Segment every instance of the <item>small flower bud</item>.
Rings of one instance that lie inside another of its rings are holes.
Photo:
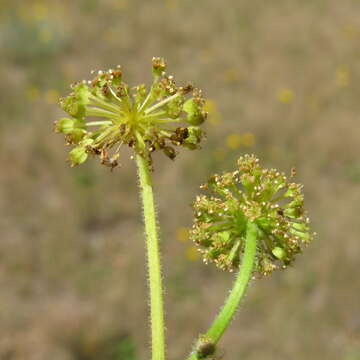
[[[67,134],[73,131],[75,127],[75,119],[63,118],[56,122],[56,124],[55,128],[57,132],[61,132],[65,134]]]
[[[165,58],[157,57],[153,57],[152,62],[152,70],[154,75],[157,76],[161,76],[166,69],[166,63],[164,59]]]
[[[277,259],[281,260],[285,258],[286,257],[286,253],[283,248],[279,247],[275,247],[272,251],[272,253]]]
[[[67,137],[68,143],[72,144],[76,144],[83,139],[86,134],[86,130],[84,128],[84,122],[78,119],[63,118],[55,122],[55,131],[64,133]]]
[[[78,144],[86,135],[86,130],[79,128],[74,128],[72,131],[67,134],[66,138],[69,144]]]
[[[206,120],[207,114],[204,110],[203,112],[203,107],[204,103],[202,99],[198,98],[189,98],[185,103],[183,107],[183,110],[188,114],[187,121],[189,123],[196,126],[201,124]]]
[[[80,145],[76,147],[69,152],[69,159],[71,163],[71,166],[75,166],[85,162],[88,156],[87,147],[93,143],[93,139],[88,139],[83,141]]]

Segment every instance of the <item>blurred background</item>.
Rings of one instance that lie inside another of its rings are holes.
[[[256,153],[265,165],[287,172],[295,165],[298,173],[296,180],[305,184],[306,205],[318,238],[296,262],[295,267],[254,282],[233,325],[222,341],[220,354],[226,359],[258,360],[317,359],[360,360],[360,287],[359,270],[360,248],[360,159],[359,155],[360,119],[360,2],[353,0],[229,1],[157,0],[92,0],[64,1],[0,0],[0,7],[0,307],[0,360],[140,360],[149,358],[148,311],[143,233],[136,183],[136,169],[125,150],[121,160],[122,166],[113,172],[93,161],[71,170],[66,162],[67,152],[63,137],[52,132],[53,121],[64,115],[57,104],[59,96],[68,95],[70,82],[90,78],[90,70],[107,69],[121,63],[128,83],[151,82],[151,57],[165,56],[169,70],[180,83],[190,80],[204,91],[210,116],[206,126],[208,137],[201,151],[181,152],[174,163],[161,154],[156,156],[154,173],[162,237],[169,358],[184,359],[196,335],[207,328],[220,306],[234,276],[203,264],[187,235],[192,219],[191,203],[199,191],[198,186],[215,172],[234,169],[236,160],[242,153]]]

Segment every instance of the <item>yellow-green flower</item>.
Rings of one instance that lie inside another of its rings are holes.
[[[287,88],[282,88],[284,89],[280,89],[277,93],[277,98],[281,103],[288,104],[294,101],[295,95],[293,91],[291,89]]]
[[[163,58],[152,58],[153,84],[148,88],[143,84],[130,88],[128,84],[124,82],[120,66],[107,72],[99,71],[91,81],[83,81],[72,85],[72,94],[60,100],[60,104],[64,111],[68,113],[71,117],[58,120],[55,125],[56,131],[64,133],[68,144],[74,146],[69,158],[73,167],[86,161],[89,155],[99,156],[101,163],[112,168],[118,164],[120,146],[127,145],[150,162],[152,152],[159,150],[171,159],[175,158],[177,153],[174,147],[181,146],[192,150],[198,148],[204,134],[199,126],[205,121],[207,114],[203,108],[205,103],[200,90],[196,89],[190,84],[183,86],[177,86],[173,77],[165,75],[166,64]]]
[[[350,82],[350,75],[351,75],[348,67],[346,66],[341,66],[336,69],[336,84],[340,87],[345,87],[349,86]]]
[[[309,229],[309,220],[303,208],[302,185],[288,182],[286,176],[274,169],[264,169],[259,164],[259,160],[253,155],[246,155],[238,160],[238,167],[236,171],[213,176],[202,188],[211,194],[198,196],[194,204],[195,220],[190,236],[200,248],[205,262],[214,262],[220,269],[232,271],[238,268],[245,245],[246,226],[249,221],[257,225],[259,232],[256,269],[258,273],[266,275],[274,270],[291,264],[297,254],[301,252],[303,246],[308,244],[312,240],[313,236]]]

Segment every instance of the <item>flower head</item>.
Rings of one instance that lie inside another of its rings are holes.
[[[194,203],[195,221],[190,236],[200,248],[205,262],[214,262],[220,269],[232,271],[238,268],[245,245],[246,225],[249,220],[257,225],[259,232],[257,253],[256,272],[265,275],[280,267],[284,268],[294,260],[296,254],[300,253],[303,246],[308,244],[312,240],[313,236],[309,229],[309,221],[303,208],[302,185],[288,182],[286,176],[274,169],[264,169],[259,164],[259,160],[253,155],[246,155],[238,160],[238,170],[211,177],[208,183],[200,187],[209,191],[211,195],[199,195]]]
[[[69,96],[60,99],[60,104],[63,110],[68,113],[71,117],[59,119],[55,124],[55,130],[66,135],[67,144],[74,146],[69,155],[72,167],[86,161],[89,155],[98,155],[102,163],[113,168],[118,164],[119,153],[120,147],[124,144],[132,148],[138,154],[144,157],[151,162],[151,153],[159,149],[172,160],[177,153],[174,147],[181,146],[192,150],[198,148],[204,134],[199,126],[203,123],[207,115],[203,109],[204,101],[201,91],[188,84],[184,86],[177,86],[173,77],[165,74],[166,64],[163,58],[153,58],[152,62],[153,84],[148,88],[143,84],[130,88],[128,84],[123,81],[123,74],[120,66],[107,72],[99,71],[92,80],[79,82],[72,85],[72,91]]]

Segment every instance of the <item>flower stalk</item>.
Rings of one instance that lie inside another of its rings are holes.
[[[240,270],[233,287],[223,307],[215,320],[206,335],[213,340],[214,344],[218,342],[229,325],[238,308],[239,304],[245,293],[252,276],[256,257],[256,248],[259,229],[255,223],[249,221],[247,224],[245,243],[245,247]]]
[[[194,360],[204,358],[198,349],[205,343],[212,344],[213,353],[214,351],[215,353],[216,345],[230,324],[239,306],[239,305],[245,294],[253,273],[256,257],[256,250],[259,230],[256,224],[250,221],[248,221],[246,229],[245,244],[245,249],[243,254],[241,267],[233,287],[220,312],[213,322],[210,328],[205,335],[200,335],[195,351],[189,356],[187,360]]]
[[[148,261],[149,286],[150,294],[151,339],[152,349],[152,360],[165,360],[164,316],[163,305],[163,296],[161,270],[160,259],[159,244],[154,201],[151,174],[148,162],[141,155],[136,155],[136,159],[140,184],[140,190],[143,206],[143,211],[145,227],[147,255]]]

